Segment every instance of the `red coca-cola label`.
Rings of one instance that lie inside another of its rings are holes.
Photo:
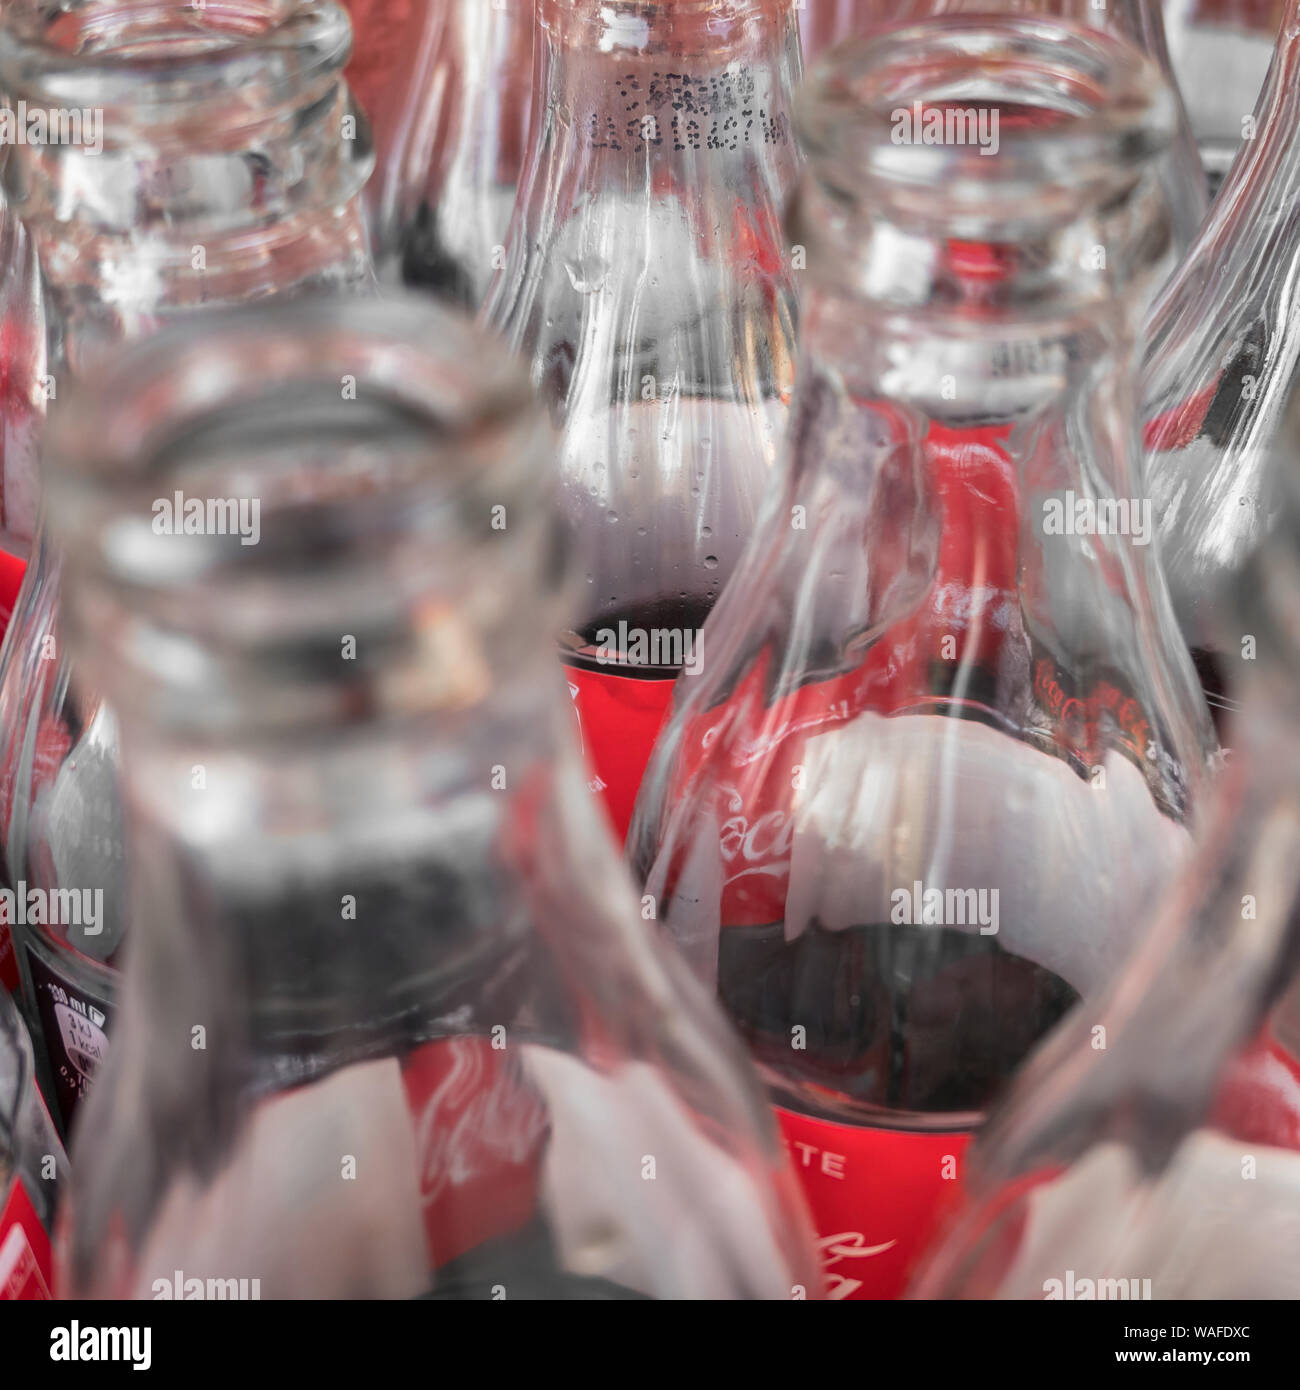
[[[0,638],[2,638],[12,616],[26,568],[25,562],[0,549]],[[0,921],[0,986],[12,992],[18,989],[19,981],[18,966],[10,926]]]
[[[961,1162],[971,1138],[970,1132],[919,1133],[842,1124],[816,1119],[777,1107],[775,1112],[811,1210],[831,1299],[895,1299],[905,1292],[916,1265],[959,1193]]]
[[[0,550],[0,636],[2,636],[12,616],[26,570],[26,565],[24,561],[4,550]]]
[[[47,1300],[53,1297],[51,1241],[39,1219],[21,1178],[16,1178],[0,1218],[0,1301],[27,1300]]]
[[[642,679],[574,666],[566,666],[566,675],[586,759],[592,774],[591,785],[603,798],[620,845],[626,838],[641,781],[657,738],[668,717],[675,683],[674,679]]]
[[[402,1080],[415,1129],[416,1148],[420,1165],[420,1189],[431,1267],[438,1269],[477,1247],[527,1226],[537,1215],[539,1175],[550,1128],[545,1103],[526,1080],[515,1051],[495,1050],[490,1039],[467,1035],[426,1044],[402,1060]]]

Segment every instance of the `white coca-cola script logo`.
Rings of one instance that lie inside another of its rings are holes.
[[[432,1045],[446,1061],[445,1070],[423,1098],[411,1095],[423,1201],[427,1208],[447,1195],[449,1190],[492,1174],[496,1168],[528,1164],[549,1130],[545,1104],[514,1070],[499,1065],[485,1043],[477,1037],[451,1038]]]
[[[777,808],[758,817],[751,822],[743,812],[743,799],[733,787],[723,787],[722,792],[727,817],[720,827],[720,851],[725,867],[724,884],[729,885],[747,876],[760,875],[779,877],[788,872],[793,835],[793,819],[787,810]]]
[[[823,1237],[818,1241],[823,1267],[827,1277],[827,1298],[834,1300],[842,1300],[850,1297],[863,1285],[863,1281],[853,1279],[839,1272],[835,1268],[841,1261],[869,1258],[885,1253],[898,1244],[896,1240],[873,1246],[867,1245],[865,1236],[859,1232],[845,1232],[835,1235]]]

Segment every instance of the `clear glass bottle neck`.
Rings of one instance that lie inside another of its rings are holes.
[[[509,236],[505,262],[488,295],[483,316],[525,360],[562,433],[559,465],[565,511],[577,537],[587,584],[570,622],[576,648],[586,648],[595,629],[614,631],[623,618],[636,628],[693,630],[731,571],[769,475],[775,426],[784,414],[793,368],[795,278],[783,245],[780,215],[799,168],[790,98],[800,70],[794,8],[765,0],[719,5],[549,0],[539,8],[531,150]]]
[[[960,262],[955,302],[937,308],[933,301],[916,312],[886,304],[873,305],[823,286],[810,286],[802,301],[799,382],[790,437],[796,487],[831,474],[852,485],[831,463],[818,417],[837,418],[846,408],[878,413],[887,436],[918,445],[932,429],[963,432],[975,440],[983,432],[1000,431],[1008,448],[1032,469],[1034,490],[1077,485],[1081,496],[1137,498],[1137,442],[1128,424],[1135,410],[1133,326],[1124,305],[1110,297],[1088,306],[1066,305],[1057,313],[980,305],[988,286],[965,279],[968,255],[983,256],[996,249],[949,241],[941,249],[942,257]],[[1054,431],[1060,435],[1055,448],[1042,436]]]
[[[369,130],[341,77],[351,37],[346,17],[334,3],[308,4],[303,0],[257,0],[235,16],[176,2],[144,12],[120,2],[94,7],[68,32],[69,15],[49,15],[21,0],[7,9],[0,32],[0,71],[25,137],[10,148],[4,176],[7,195],[32,233],[66,364],[80,372],[84,358],[155,328],[174,312],[302,289],[352,290],[369,285],[372,275],[357,201],[372,162]],[[57,110],[38,139],[28,137],[32,121]]]
[[[770,55],[769,47],[774,36],[784,45],[791,32],[797,37],[797,18],[787,0],[671,0],[537,0],[538,23],[554,43],[575,55],[582,50],[606,56],[691,60],[717,59],[725,63]]]
[[[1136,439],[1130,439],[1132,361],[1143,301],[1168,246],[1169,217],[1149,169],[1167,142],[1173,109],[1150,64],[1108,37],[1082,29],[976,16],[918,25],[842,51],[819,69],[806,94],[800,120],[811,157],[787,220],[789,240],[807,259],[802,319],[803,411],[818,410],[819,392],[806,389],[808,379],[826,375],[858,403],[883,402],[948,429],[1007,427],[1031,447],[1033,431],[1055,426],[1074,431],[1071,446],[1037,453],[1060,458],[1090,456],[1086,491],[1130,495]]]

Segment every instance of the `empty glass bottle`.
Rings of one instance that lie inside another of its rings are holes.
[[[1287,387],[1300,355],[1294,288],[1300,260],[1300,3],[1288,0],[1286,21],[1254,118],[1254,135],[1245,141],[1195,244],[1152,308],[1142,378],[1142,415],[1145,422],[1146,471],[1160,531],[1163,563],[1183,633],[1193,649],[1209,699],[1220,713],[1230,708],[1252,644],[1215,623],[1213,606],[1227,579],[1238,570],[1270,526],[1275,507],[1269,463]]]
[[[68,407],[52,430],[47,462],[51,523],[68,558],[61,620],[76,661],[120,713],[133,931],[114,1046],[79,1119],[61,1284],[73,1295],[152,1297],[190,1280],[257,1279],[260,1297],[815,1297],[818,1273],[799,1193],[740,1048],[718,1012],[670,950],[647,934],[628,877],[584,784],[551,637],[570,587],[548,465],[554,439],[520,369],[461,321],[414,300],[400,304],[277,304],[146,343]],[[158,504],[182,493],[204,526],[160,535]],[[255,537],[211,522],[249,516]]]
[[[1218,791],[1210,832],[1149,933],[1105,996],[1077,1010],[1032,1062],[980,1137],[968,1166],[968,1206],[916,1285],[922,1297],[1300,1299],[1300,656],[1294,615],[1300,598],[1300,495],[1293,464],[1300,447],[1300,398],[1293,396],[1281,437],[1286,521],[1246,565],[1232,584],[1231,625],[1255,635],[1258,657],[1244,668],[1242,705],[1229,724],[1235,757]]]
[[[1062,19],[1106,30],[1136,44],[1158,67],[1172,91],[1176,105],[1177,124],[1173,140],[1158,165],[1158,175],[1170,209],[1176,250],[1181,256],[1194,238],[1208,207],[1208,189],[1197,146],[1170,61],[1161,0],[1031,0],[807,0],[803,23],[804,57],[809,60],[834,43],[851,38],[863,38],[892,25],[915,22],[930,16],[964,13],[992,13]],[[1259,81],[1247,96],[1247,111]]]
[[[504,257],[504,245],[526,149],[532,99],[533,0],[346,0],[357,38],[347,77],[374,123],[379,163],[367,195],[374,253],[381,275],[431,290],[441,297],[477,309]]]
[[[783,472],[730,586],[704,626],[705,670],[685,676],[643,785],[628,847],[655,909],[751,1043],[804,1177],[838,1297],[898,1294],[959,1168],[965,1139],[1023,1057],[1076,999],[1101,985],[1189,845],[1188,821],[1213,738],[1154,554],[1151,508],[1138,486],[1133,374],[1135,308],[1167,242],[1166,207],[1145,173],[1170,138],[1173,103],[1150,62],[1102,32],[1034,20],[954,15],[838,49],[807,84],[800,131],[810,165],[792,212],[790,240],[806,250],[801,361]]]
[[[52,1298],[53,1266],[50,1236],[60,1184],[66,1176],[66,1158],[35,1084],[32,1051],[21,1017],[8,993],[0,988],[0,1301]]]
[[[562,505],[579,540],[584,586],[564,624],[563,652],[588,757],[621,838],[678,669],[699,663],[698,630],[748,538],[767,483],[792,379],[793,285],[780,230],[780,209],[793,184],[797,159],[788,103],[799,69],[796,15],[786,0],[683,0],[670,6],[644,0],[540,0],[533,145],[509,239],[506,266],[493,286],[484,316],[524,358],[561,431]]]
[[[198,309],[281,294],[340,294],[374,287],[359,196],[371,162],[368,132],[340,76],[351,44],[347,17],[331,0],[248,0],[236,8],[171,1],[142,8],[125,0],[54,9],[38,0],[10,0],[0,16],[0,88],[32,109],[60,107],[80,114],[80,142],[27,142],[11,147],[3,178],[12,209],[24,219],[41,263],[57,380],[65,381],[167,321]],[[71,890],[64,919],[17,921],[26,1010],[49,1058],[61,1121],[65,1126],[103,1048],[125,923],[120,892],[121,857],[114,718],[89,685],[73,682],[54,630],[59,561],[40,533],[0,657],[0,877],[14,892]],[[55,1008],[71,998],[96,1024],[94,1044],[71,1052],[63,1043]],[[101,890],[102,911],[90,919],[74,913],[82,888]]]

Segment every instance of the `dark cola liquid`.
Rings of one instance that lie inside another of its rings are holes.
[[[570,636],[562,654],[565,662],[579,669],[647,680],[675,680],[681,663],[670,659],[675,653],[699,652],[700,634],[713,603],[712,596],[652,600],[636,607],[611,610],[586,624]],[[601,639],[601,633],[614,633],[617,640],[612,644]]]
[[[1078,1000],[1077,992],[1055,974],[1002,948],[995,938],[938,926],[872,925],[831,932],[815,924],[791,942],[785,941],[783,924],[758,927],[723,927],[719,940],[719,995],[758,1061],[792,1082],[807,1083],[840,1098],[886,1110],[932,1113],[982,1112],[1033,1047]]]

